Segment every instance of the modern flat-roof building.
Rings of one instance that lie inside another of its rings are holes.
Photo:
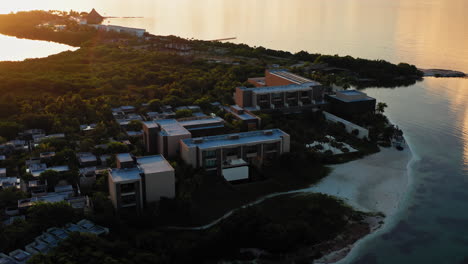
[[[17,264],[17,262],[10,257],[4,254],[5,253],[0,253],[0,263],[3,264]]]
[[[117,168],[110,170],[108,181],[110,197],[114,207],[118,210],[125,208],[135,208],[139,209],[143,208],[145,204],[158,201],[163,197],[171,198],[175,197],[175,174],[174,169],[164,157],[159,154],[154,156],[149,156],[132,159],[132,167],[128,161],[119,161],[119,157],[117,157]],[[123,158],[128,155],[122,154],[118,154]]]
[[[143,137],[147,152],[153,154],[155,153],[164,155],[166,157],[176,157],[179,151],[179,141],[182,139],[191,138],[191,133],[176,120],[174,119],[167,119],[165,120],[151,121],[143,123]]]
[[[20,189],[20,178],[14,177],[1,177],[0,180],[0,190],[2,190],[8,188],[13,188]]]
[[[16,261],[16,263],[20,264],[24,264],[31,258],[31,254],[23,250],[19,249],[18,249],[9,253],[9,256]]]
[[[48,170],[50,170],[58,172],[67,172],[71,169],[66,165],[61,166],[57,166],[47,167],[47,165],[42,163],[40,164],[34,164],[29,166],[28,172],[32,174],[34,177],[38,177],[44,172]]]
[[[77,155],[78,161],[81,167],[90,167],[97,166],[97,157],[91,153],[87,153],[77,153]]]
[[[49,252],[50,248],[50,247],[47,243],[35,241],[25,246],[25,248],[27,252],[33,255],[36,254],[46,254]]]
[[[146,32],[146,30],[145,29],[135,28],[126,27],[114,25],[91,24],[90,24],[88,25],[100,31],[112,32],[123,33],[137,36],[138,37],[143,37]]]
[[[218,134],[223,131],[225,122],[222,118],[215,116],[196,116],[192,117],[179,119],[176,121],[191,133],[192,137],[196,137],[213,135]]]
[[[261,122],[261,118],[255,115],[241,107],[237,105],[233,105],[231,106],[223,106],[221,107],[225,112],[230,113],[234,116],[234,118],[240,121],[242,121],[243,126],[241,129],[248,131],[258,129],[260,126]]]
[[[271,130],[257,131],[234,134],[197,138],[186,139],[181,141],[181,158],[188,164],[196,168],[203,168],[207,171],[215,171],[218,175],[222,175],[229,181],[245,180],[249,178],[249,165],[260,167],[267,161],[273,160],[281,154],[290,151],[290,136],[281,130],[277,129]]]
[[[248,81],[256,86],[255,88],[237,87],[235,93],[235,101],[238,106],[248,109],[255,110],[275,110],[297,109],[319,107],[324,103],[323,98],[324,92],[321,84],[312,80],[296,75],[285,70],[266,70],[266,74],[265,78],[251,78]]]
[[[376,105],[376,99],[368,96],[364,93],[356,90],[346,90],[342,91],[338,91],[335,95],[327,95],[326,98],[330,103],[330,112],[335,115],[342,117],[350,117],[354,115],[369,113],[374,113]]]
[[[178,155],[180,147],[180,140],[196,136],[219,134],[224,128],[224,120],[219,117],[203,116],[205,117],[193,117],[176,120],[174,119],[168,119],[144,122],[143,125],[143,137],[147,152],[153,154],[161,154],[167,157],[175,157]]]

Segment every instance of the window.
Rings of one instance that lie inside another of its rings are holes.
[[[271,143],[269,144],[265,144],[264,147],[264,151],[268,152],[275,151],[278,149],[278,144],[276,143]]]
[[[246,154],[251,154],[258,153],[258,146],[250,146],[246,147]]]
[[[129,183],[127,184],[122,184],[120,187],[121,193],[125,193],[134,192],[136,191],[135,184],[133,183]]]
[[[204,151],[204,157],[207,158],[215,158],[216,156],[216,151]]]
[[[212,168],[216,167],[217,163],[216,165],[216,160],[212,159],[210,160],[205,160],[205,167],[208,168]]]
[[[122,196],[121,200],[123,205],[132,204],[136,203],[136,196],[134,195],[130,195],[126,196]]]

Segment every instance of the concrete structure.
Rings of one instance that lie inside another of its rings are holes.
[[[42,152],[44,153],[40,153],[40,159],[44,161],[45,160],[49,160],[54,157],[55,157],[56,153],[54,152]]]
[[[278,129],[257,131],[199,138],[187,139],[181,141],[181,158],[188,164],[196,168],[203,168],[207,171],[214,171],[219,175],[223,175],[227,180],[234,179],[238,180],[248,178],[247,169],[250,164],[259,167],[266,162],[272,161],[281,154],[290,151],[290,136],[286,133]],[[238,168],[233,172],[233,168]]]
[[[95,24],[91,25],[88,25],[100,31],[112,32],[129,34],[132,35],[139,37],[143,37],[145,35],[146,31],[145,29],[135,28],[126,27],[113,25],[106,25]]]
[[[45,140],[54,139],[61,139],[65,138],[65,134],[61,133],[57,133],[57,134],[44,135],[44,134],[33,135],[33,140],[35,144],[38,144]]]
[[[78,209],[83,209],[89,205],[88,198],[83,196],[76,196],[74,189],[71,185],[60,186],[56,186],[54,192],[47,193],[47,184],[39,181],[30,181],[28,183],[27,190],[31,192],[32,197],[24,199],[18,200],[18,207],[20,212],[24,212],[30,207],[36,203],[41,202],[45,202],[54,203],[63,201],[69,203],[73,208]]]
[[[145,204],[159,201],[163,197],[171,198],[175,197],[175,175],[174,168],[160,155],[141,157],[134,159],[130,162],[127,154],[119,154],[117,160],[117,168],[110,170],[108,180],[110,197],[114,207],[118,210],[125,208],[135,208],[139,209],[143,208]]]
[[[19,264],[24,264],[30,259],[32,255],[24,250],[18,249],[9,253],[9,256]]]
[[[50,247],[54,247],[58,245],[59,239],[58,239],[52,235],[48,233],[42,233],[40,236],[36,237],[35,241],[39,243],[44,243]]]
[[[0,190],[8,188],[15,188],[19,189],[20,187],[20,178],[14,177],[3,177],[1,178],[0,179]]]
[[[359,91],[353,90],[345,90],[343,91],[339,91],[334,95],[327,95],[326,98],[330,103],[330,112],[335,115],[345,118],[368,113],[374,113],[376,105],[376,99],[368,96],[364,93]]]
[[[218,134],[224,131],[224,121],[222,118],[215,116],[205,116],[201,115],[187,118],[178,119],[177,122],[190,132],[192,137],[196,137],[212,135]]]
[[[342,123],[345,127],[347,132],[351,134],[352,133],[356,133],[352,131],[357,131],[357,135],[356,136],[361,139],[364,139],[369,137],[369,130],[350,122],[334,115],[324,111],[323,113],[324,113],[326,119],[331,122],[338,123]]]
[[[42,242],[35,241],[25,246],[25,250],[32,255],[37,254],[44,254],[48,253],[51,248],[46,243]]]
[[[241,107],[237,105],[234,105],[230,106],[223,106],[220,108],[227,112],[232,114],[236,119],[242,121],[244,127],[240,128],[247,131],[254,130],[259,128],[261,124],[261,118],[248,111]]]
[[[15,260],[3,253],[0,253],[0,263],[3,264],[16,264],[17,262]]]
[[[89,233],[97,235],[107,234],[109,233],[109,229],[95,224],[92,222],[86,219],[84,219],[80,221],[75,225],[82,231],[79,232]]]
[[[64,229],[54,227],[50,228],[35,239],[35,241],[25,246],[26,251],[19,249],[11,252],[8,256],[0,252],[0,264],[13,264],[26,263],[33,255],[40,254],[45,254],[58,245],[61,241],[65,239],[73,232],[78,232],[98,235],[109,234],[109,229],[95,224],[89,220],[83,219],[76,224],[70,223],[66,225]]]
[[[256,88],[237,87],[234,96],[236,104],[241,107],[253,110],[275,110],[300,109],[317,107],[319,108],[324,104],[323,97],[324,95],[323,86],[319,83],[300,76],[296,75],[284,70],[266,70],[266,78],[251,78],[248,81],[256,86]]]
[[[81,152],[83,153],[77,153],[77,155],[78,161],[81,167],[90,167],[97,166],[97,157],[91,153],[85,152]]]
[[[50,170],[58,172],[66,172],[70,170],[68,166],[67,165],[59,166],[47,167],[47,165],[43,163],[39,164],[34,164],[29,166],[29,168],[28,172],[32,174],[34,177],[38,177],[44,172],[48,170]]]
[[[174,157],[178,156],[180,147],[180,140],[193,137],[212,135],[221,133],[224,129],[224,121],[222,118],[214,116],[202,116],[200,117],[193,117],[174,120],[176,119],[168,119],[144,122],[143,125],[143,137],[147,152],[153,154],[161,154],[167,157]]]

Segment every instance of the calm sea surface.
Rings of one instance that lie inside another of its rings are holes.
[[[383,59],[396,63],[403,61],[415,64],[422,68],[446,68],[468,72],[468,0],[132,0],[90,0],[70,1],[54,0],[18,0],[0,4],[0,14],[18,10],[49,9],[89,11],[93,7],[106,16],[140,16],[144,18],[126,19],[112,19],[106,23],[146,28],[152,34],[171,35],[207,40],[237,36],[236,42],[296,52],[302,50],[321,53],[347,55],[375,59]],[[342,263],[435,263],[468,264],[468,79],[428,79],[409,87],[390,89],[369,88],[366,92],[389,105],[387,112],[390,118],[403,129],[416,158],[410,163],[411,185],[403,205],[386,229],[365,239]],[[0,61],[12,50],[0,49]],[[4,48],[4,40],[0,37],[0,46]],[[33,43],[31,49],[38,47]]]

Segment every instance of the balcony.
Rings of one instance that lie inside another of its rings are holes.
[[[251,152],[247,152],[246,155],[247,158],[253,158],[258,156],[258,151],[253,151]]]
[[[226,154],[226,159],[229,160],[234,160],[239,158],[239,156],[236,152],[235,154],[231,153],[232,154]]]
[[[122,190],[121,192],[121,196],[125,196],[134,195],[136,194],[136,191],[134,190],[132,191],[128,190],[124,192]]]
[[[228,160],[224,161],[223,164],[223,168],[237,167],[244,166],[248,165],[248,163],[242,159],[238,158],[239,159]]]

